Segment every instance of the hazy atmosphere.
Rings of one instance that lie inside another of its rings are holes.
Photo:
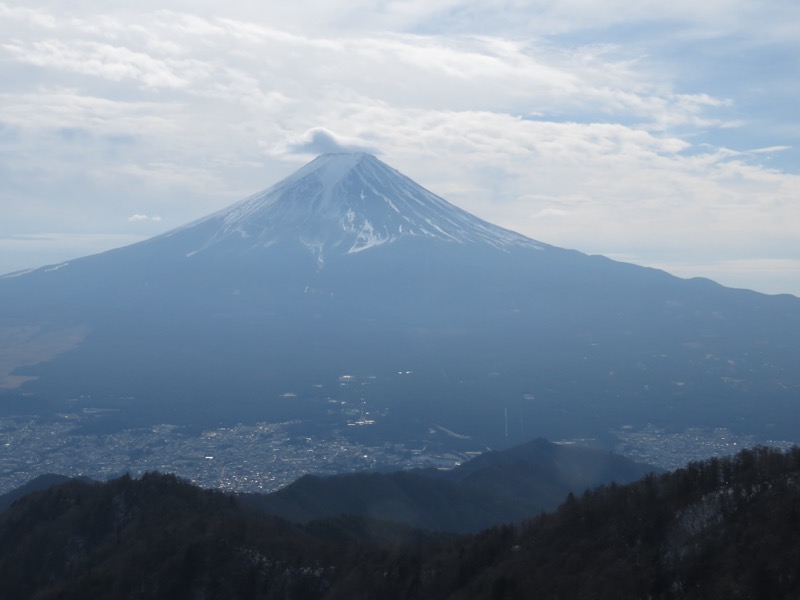
[[[800,188],[797,108],[800,5],[780,0],[596,2],[447,1],[249,3],[245,2],[51,2],[0,2],[0,273],[53,263],[137,241],[191,221],[276,182],[317,154],[342,149],[367,150],[453,203],[485,219],[548,243],[667,270],[681,276],[705,276],[734,287],[800,295]]]

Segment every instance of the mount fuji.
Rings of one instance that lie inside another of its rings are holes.
[[[190,255],[238,238],[240,247],[264,248],[280,242],[301,243],[316,256],[320,269],[324,264],[324,253],[352,254],[410,237],[419,237],[447,242],[487,244],[499,248],[538,247],[533,240],[482,221],[428,191],[371,155],[355,153],[323,155],[273,187],[224,210],[176,231],[178,235],[187,230],[203,230],[204,245]]]
[[[649,424],[667,428],[726,427],[762,438],[796,439],[800,417],[800,299],[726,288],[705,279],[683,280],[660,271],[551,246],[485,222],[443,200],[369,154],[324,154],[272,187],[219,212],[149,240],[93,256],[0,278],[0,403],[3,411],[54,412],[96,408],[118,416],[121,422],[206,422],[292,419],[311,429],[348,431],[399,440],[438,435],[502,445],[536,437],[602,435],[611,428]]]

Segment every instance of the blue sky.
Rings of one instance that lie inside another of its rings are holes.
[[[681,276],[706,276],[729,286],[800,295],[800,31],[800,5],[782,0],[638,1],[388,1],[300,1],[255,7],[249,2],[57,1],[0,2],[0,273],[54,263],[143,239],[204,215],[274,183],[330,146],[368,149],[436,193],[486,219],[548,243],[665,269]]]

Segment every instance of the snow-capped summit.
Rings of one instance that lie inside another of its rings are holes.
[[[322,261],[324,255],[331,253],[343,254],[359,252],[409,237],[431,238],[446,242],[487,244],[498,248],[517,247],[540,247],[537,241],[488,223],[449,203],[369,154],[361,153],[338,153],[322,155],[272,187],[182,229],[213,226],[213,233],[202,247],[192,250],[190,254],[204,251],[222,241],[245,240],[248,248],[269,246],[283,241],[300,241]]]

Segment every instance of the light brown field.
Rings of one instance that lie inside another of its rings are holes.
[[[27,325],[23,326],[0,327],[0,389],[12,389],[20,386],[27,381],[37,378],[32,376],[13,375],[14,371],[19,368],[33,365],[51,360],[63,352],[76,348],[85,338],[89,330],[86,326],[80,325],[52,330],[45,330],[39,325]]]

